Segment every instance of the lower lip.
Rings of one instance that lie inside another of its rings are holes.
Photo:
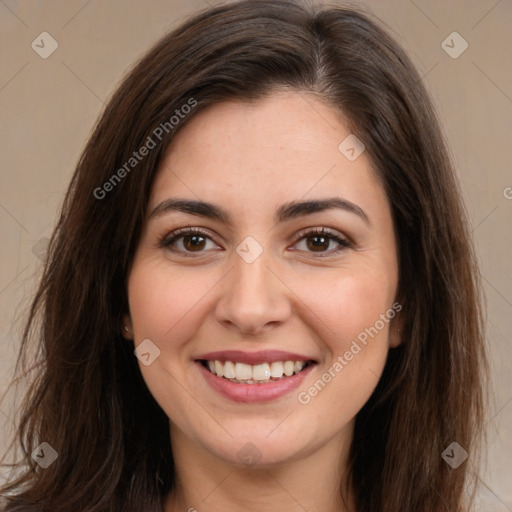
[[[314,368],[315,364],[308,366],[303,370],[297,374],[272,382],[261,384],[238,384],[213,374],[207,369],[200,362],[196,362],[200,371],[208,384],[217,392],[223,396],[233,401],[246,403],[265,402],[275,400],[289,393],[298,387],[304,379],[310,372]]]

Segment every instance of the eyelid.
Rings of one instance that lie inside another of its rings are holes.
[[[211,233],[203,228],[188,226],[187,227],[175,229],[168,233],[158,239],[158,246],[162,248],[167,248],[173,241],[185,236],[191,236],[197,234],[199,234],[215,242],[214,237],[210,234]]]
[[[321,236],[322,234],[329,236],[333,238],[338,238],[351,245],[353,244],[352,240],[346,235],[332,228],[325,226],[318,227],[313,227],[305,228],[297,233],[294,237],[298,241],[307,235],[312,235],[316,234]]]

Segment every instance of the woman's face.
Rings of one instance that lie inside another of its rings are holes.
[[[354,417],[371,395],[382,372],[390,346],[398,344],[395,295],[398,275],[396,245],[390,209],[385,192],[372,172],[365,152],[360,152],[341,116],[311,96],[289,91],[253,103],[223,102],[200,113],[177,134],[155,178],[149,203],[148,218],[137,249],[128,283],[130,317],[126,319],[138,351],[140,369],[149,389],[171,421],[171,439],[190,444],[198,453],[236,464],[268,464],[301,458],[333,443],[343,444],[351,440]],[[302,202],[333,200],[332,207],[301,207]],[[191,207],[174,208],[170,200],[193,201]],[[193,233],[174,233],[190,227]],[[324,234],[307,233],[325,228]]]

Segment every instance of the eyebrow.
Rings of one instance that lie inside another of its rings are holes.
[[[362,219],[366,224],[372,225],[366,213],[357,205],[347,200],[337,197],[302,201],[291,201],[280,206],[276,211],[274,215],[274,222],[277,223],[320,212],[333,209],[339,209],[356,215]],[[150,214],[148,219],[156,218],[173,211],[177,211],[215,220],[231,226],[233,222],[231,217],[227,211],[219,205],[207,202],[180,198],[168,198],[156,206]]]

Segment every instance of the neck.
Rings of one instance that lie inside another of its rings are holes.
[[[353,426],[351,423],[345,430],[327,443],[308,454],[285,461],[264,466],[240,467],[218,458],[197,445],[177,429],[171,428],[171,436],[176,475],[176,484],[174,490],[169,494],[165,503],[165,512],[173,512],[184,511],[233,512],[241,510],[256,510],[260,512],[296,511],[351,512],[355,510],[352,493],[342,495],[340,490],[345,488],[347,462]]]

